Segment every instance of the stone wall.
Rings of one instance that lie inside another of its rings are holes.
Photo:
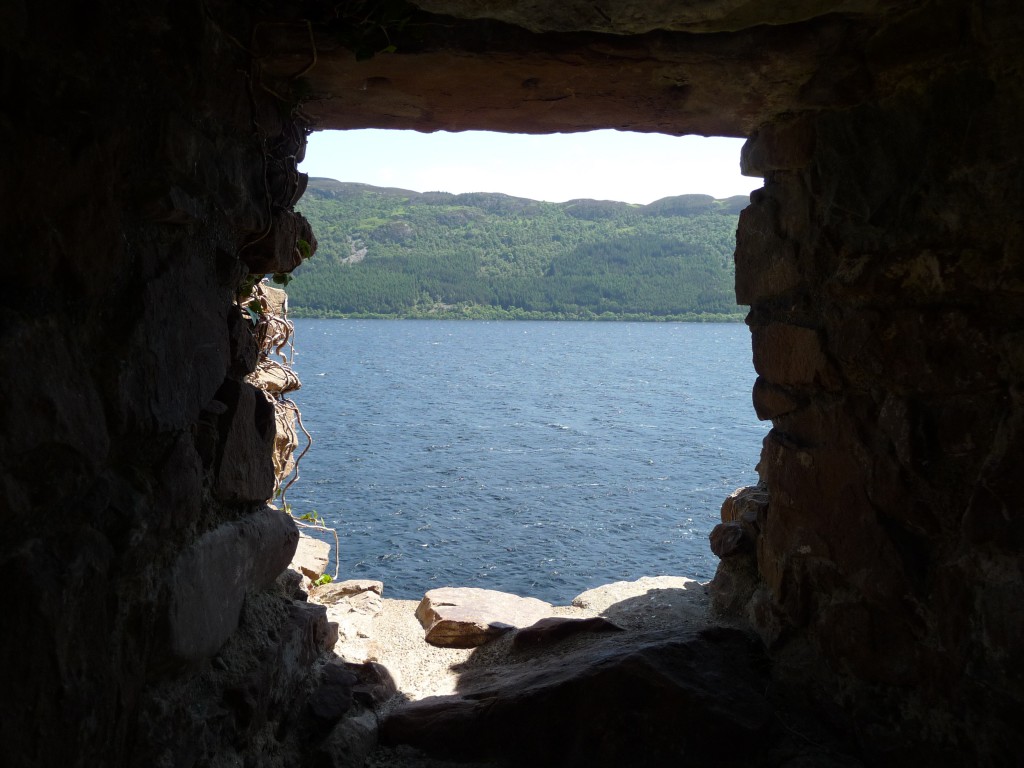
[[[15,2],[0,13],[3,102],[0,166],[5,277],[0,354],[5,363],[0,440],[3,530],[0,548],[0,656],[3,660],[0,727],[6,766],[59,766],[236,764],[237,754],[266,749],[264,764],[284,764],[275,729],[285,718],[297,718],[322,650],[332,642],[322,609],[291,600],[274,582],[293,552],[298,534],[287,516],[264,505],[272,490],[273,406],[243,378],[257,362],[251,327],[235,305],[235,294],[250,272],[288,270],[297,263],[295,241],[308,227],[289,210],[301,189],[295,165],[305,143],[305,131],[246,50],[256,21],[240,8],[216,3],[148,4],[144,15],[129,2],[59,8]]]
[[[806,683],[810,694],[840,702],[874,762],[903,765],[915,754],[966,764],[1009,761],[1021,739],[1014,724],[1024,715],[1024,673],[1014,651],[1023,628],[1022,515],[1014,501],[1013,468],[1024,465],[1021,424],[1022,166],[1016,146],[1024,99],[1020,83],[1024,29],[1013,3],[874,2],[776,7],[719,2],[701,7],[617,1],[593,7],[517,3],[514,7],[470,0],[418,0],[413,4],[442,18],[409,17],[396,54],[355,61],[328,27],[315,37],[321,61],[310,71],[310,113],[321,127],[475,128],[536,131],[598,127],[749,135],[742,166],[766,181],[740,219],[736,256],[738,299],[751,305],[756,412],[774,423],[758,466],[769,501],[746,527],[756,538],[725,563],[718,586],[722,604],[741,609],[773,652],[780,681]]]
[[[2,238],[7,289],[0,311],[0,357],[7,365],[0,407],[0,577],[1,738],[8,765],[293,765],[345,706],[343,694],[329,717],[306,717],[306,698],[322,680],[320,651],[331,639],[323,614],[274,582],[295,544],[292,524],[264,503],[273,486],[273,409],[245,379],[257,362],[250,326],[233,302],[249,273],[286,271],[297,265],[308,228],[289,210],[304,186],[294,167],[302,154],[306,116],[319,128],[379,127],[550,131],[612,128],[749,135],[743,165],[766,180],[741,218],[736,258],[738,298],[751,304],[756,410],[774,422],[759,467],[770,499],[750,525],[757,533],[745,592],[730,602],[748,616],[777,661],[776,678],[840,706],[875,763],[1011,764],[1019,756],[1024,677],[1017,652],[1022,634],[1022,520],[1013,482],[1022,457],[1023,170],[1017,145],[1024,112],[1021,14],[1010,0],[980,5],[952,0],[864,0],[776,5],[608,2],[563,13],[539,3],[493,4],[471,0],[303,5],[264,3],[260,15],[230,1],[35,5],[16,0],[0,12]]]
[[[1023,178],[1013,136],[1024,114],[1020,90],[1008,82],[1009,62],[995,55],[984,67],[940,66],[903,84],[877,103],[844,110],[794,114],[762,128],[744,148],[744,167],[767,181],[741,216],[736,255],[738,300],[749,304],[755,369],[754,404],[760,418],[773,421],[761,455],[760,473],[771,494],[755,557],[763,583],[749,605],[752,621],[781,659],[800,666],[815,658],[823,665],[811,673],[820,681],[833,674],[834,694],[849,706],[874,762],[897,765],[929,757],[939,763],[1012,764],[1024,697],[1024,667],[1018,653],[1024,630],[1024,576],[1020,558],[1024,534],[1015,476],[1024,463],[1022,335],[1024,315],[1024,260],[1021,253]],[[970,32],[989,40],[998,31],[979,22]]]

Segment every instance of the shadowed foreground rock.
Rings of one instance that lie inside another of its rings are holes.
[[[625,630],[619,626],[602,617],[577,618],[563,617],[548,617],[516,632],[513,638],[512,647],[517,650],[550,645],[582,633],[616,632]]]
[[[599,639],[570,651],[524,656],[523,662],[495,676],[484,670],[464,670],[458,697],[432,697],[398,707],[384,722],[381,735],[382,744],[414,746],[432,756],[462,759],[497,760],[511,765],[618,766],[644,767],[701,765],[738,766],[772,765],[807,748],[790,742],[766,694],[770,687],[766,660],[758,642],[739,630],[717,628],[682,636],[669,630],[631,636],[626,642]]]

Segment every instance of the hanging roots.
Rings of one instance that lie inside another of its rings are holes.
[[[240,297],[239,304],[254,323],[254,333],[260,354],[260,358],[254,371],[246,377],[246,381],[261,390],[274,406],[276,431],[273,452],[275,479],[273,498],[280,499],[281,508],[291,515],[297,526],[332,532],[335,542],[335,565],[334,578],[338,577],[340,567],[339,540],[336,530],[327,526],[316,514],[303,515],[306,522],[295,518],[285,498],[286,491],[299,479],[299,464],[312,445],[312,437],[303,425],[298,405],[285,395],[301,388],[301,382],[291,367],[294,358],[293,325],[287,318],[287,294],[260,281],[254,283],[248,295]],[[299,430],[305,438],[305,445],[297,456]]]
[[[264,282],[257,282],[252,286],[251,293],[240,302],[255,322],[254,333],[258,347],[261,353],[261,362],[270,362],[269,357],[272,353],[279,357],[283,366],[290,366],[293,361],[294,351],[293,336],[295,327],[287,318],[287,294],[283,290],[271,287]],[[293,391],[301,386],[295,376],[296,386],[286,391]],[[288,356],[284,355],[282,351],[288,345]],[[257,386],[261,385],[257,382],[253,382]]]
[[[298,478],[298,463],[295,456],[298,440],[295,424],[300,421],[296,404],[285,396],[301,387],[301,382],[290,366],[294,356],[293,336],[294,326],[287,318],[287,296],[284,291],[257,281],[243,304],[251,319],[255,321],[254,333],[260,354],[256,369],[245,378],[248,382],[264,392],[275,408],[276,431],[273,456],[275,475],[274,498],[283,497],[283,491]],[[306,451],[311,440],[308,432],[303,428],[307,441]],[[271,359],[273,354],[281,361]],[[288,354],[283,351],[287,346]]]

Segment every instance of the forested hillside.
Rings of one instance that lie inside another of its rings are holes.
[[[645,206],[606,201],[580,200],[554,204],[489,193],[421,193],[313,178],[298,207],[310,221],[320,244],[316,255],[297,269],[287,289],[294,316],[358,316],[703,320],[740,319],[742,310],[734,300],[732,256],[738,213],[748,202],[744,195],[720,201],[700,194],[666,198]]]

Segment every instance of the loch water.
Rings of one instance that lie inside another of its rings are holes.
[[[428,589],[441,586],[475,586],[529,595],[564,605],[583,590],[605,583],[663,574],[711,579],[717,561],[708,549],[708,534],[718,519],[722,499],[736,488],[756,482],[755,468],[767,426],[757,421],[749,398],[755,375],[751,363],[749,330],[742,324],[385,320],[296,320],[294,366],[304,385],[294,396],[314,441],[286,498],[297,516],[315,510],[340,533],[341,578],[382,579],[387,597],[417,600]]]

